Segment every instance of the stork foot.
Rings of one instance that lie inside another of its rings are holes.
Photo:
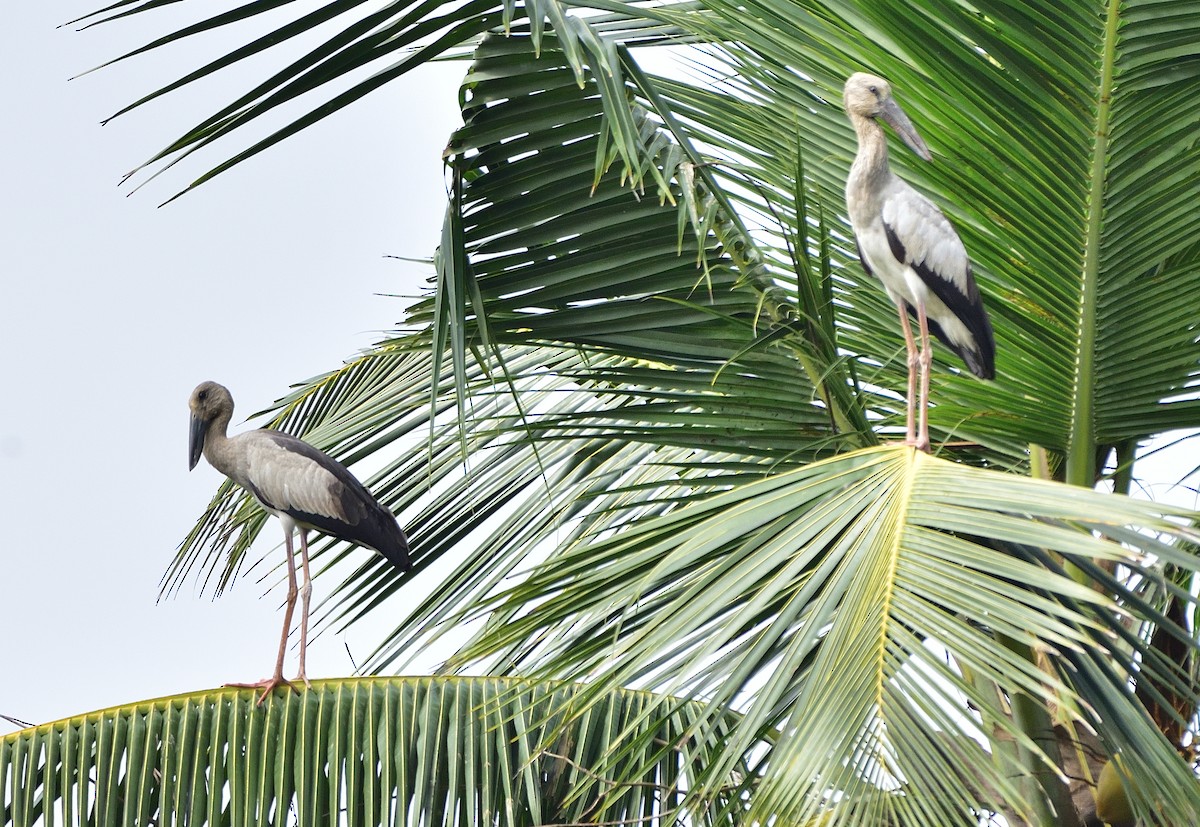
[[[298,694],[300,690],[291,682],[283,678],[279,673],[269,678],[266,678],[256,682],[244,683],[226,683],[225,686],[232,688],[250,688],[263,690],[255,704],[260,706],[267,697],[279,686],[285,686]]]
[[[902,444],[910,446],[926,453],[931,453],[931,444],[927,437],[924,439],[914,437],[903,440]]]
[[[305,671],[301,670],[291,682],[294,689],[296,683],[303,682],[306,688],[311,689],[311,683],[307,676]]]

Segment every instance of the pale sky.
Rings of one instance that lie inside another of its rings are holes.
[[[68,78],[160,35],[215,3],[193,3],[80,32],[55,26],[105,4],[98,0],[0,5],[0,228],[0,357],[5,381],[0,416],[0,513],[5,531],[0,570],[0,714],[38,723],[103,707],[266,676],[271,669],[281,621],[279,598],[248,579],[217,601],[188,592],[156,606],[160,576],[222,478],[204,462],[187,473],[187,396],[198,382],[211,378],[229,386],[237,403],[235,426],[301,381],[332,368],[379,339],[401,319],[404,301],[378,294],[415,294],[431,270],[384,256],[428,257],[436,247],[445,203],[440,151],[458,120],[456,89],[466,64],[429,66],[160,210],[157,205],[209,167],[189,162],[128,198],[120,176],[283,61],[271,57],[101,127],[101,119],[161,84],[228,50],[247,35],[223,34],[67,82]],[[372,640],[326,635],[310,647],[310,676],[350,674],[345,641],[361,662]],[[282,537],[273,521],[263,534],[268,548]],[[328,592],[318,580],[314,600]],[[0,735],[15,728],[0,720]]]

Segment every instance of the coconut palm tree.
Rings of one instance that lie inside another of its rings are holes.
[[[196,186],[435,57],[470,59],[460,95],[464,124],[448,142],[449,201],[429,295],[405,310],[405,332],[281,399],[272,421],[350,462],[376,457],[373,491],[406,518],[418,570],[450,560],[444,582],[414,603],[399,575],[372,561],[346,576],[323,607],[327,626],[394,617],[366,670],[377,675],[401,671],[410,653],[467,624],[472,634],[446,666],[451,686],[474,686],[480,672],[543,691],[503,719],[541,723],[509,769],[446,781],[461,797],[405,793],[441,772],[434,738],[389,728],[377,705],[360,714],[339,682],[288,762],[231,737],[206,753],[164,729],[176,702],[100,715],[89,748],[70,724],[0,741],[0,804],[16,824],[61,802],[105,800],[106,824],[203,798],[194,821],[313,812],[301,785],[347,786],[346,819],[383,824],[398,805],[438,822],[456,816],[489,823],[725,821],[873,825],[963,825],[1003,816],[1011,823],[1075,825],[1095,816],[1091,787],[1106,763],[1145,824],[1195,824],[1200,803],[1192,753],[1197,702],[1196,513],[1131,497],[1139,445],[1199,421],[1200,169],[1200,19],[1190,2],[844,2],[700,0],[696,2],[365,3],[328,1],[133,105],[325,26],[322,43],[194,127],[150,163],[171,166],[200,147],[265,120],[276,129],[193,182]],[[932,165],[894,152],[894,167],[938,202],[964,238],[997,335],[997,381],[985,384],[937,358],[930,418],[934,456],[891,443],[903,422],[906,366],[893,308],[859,268],[840,197],[855,139],[840,107],[841,82],[857,69],[888,77],[936,157]],[[164,578],[164,593],[197,576],[221,591],[241,572],[264,515],[237,491],[221,487]],[[347,719],[394,755],[419,740],[404,787],[373,757],[296,763]],[[225,698],[199,719],[241,731],[278,725]],[[290,4],[256,1],[165,37],[152,48]],[[308,92],[326,99],[296,122],[273,122],[275,107]],[[534,807],[558,771],[574,773],[562,808]],[[434,719],[464,730],[482,701]],[[688,64],[681,71],[650,71],[666,48]],[[106,12],[115,18],[162,4],[124,0]],[[187,754],[193,780],[161,769]],[[317,558],[336,566],[343,550],[327,546]]]

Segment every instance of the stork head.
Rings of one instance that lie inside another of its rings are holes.
[[[850,76],[844,87],[844,106],[851,119],[858,117],[884,121],[889,124],[911,149],[924,160],[929,161],[932,157],[926,145],[907,116],[893,98],[890,85],[887,81],[879,77],[859,72]]]
[[[207,433],[213,422],[223,417],[226,425],[232,416],[233,402],[231,394],[223,385],[207,380],[196,387],[189,400],[190,413],[189,470],[194,469],[202,454]]]

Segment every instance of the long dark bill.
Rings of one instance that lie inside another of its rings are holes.
[[[212,420],[205,420],[193,415],[190,420],[189,439],[189,470],[193,470],[202,455],[206,433]]]
[[[915,129],[908,117],[894,100],[888,100],[881,111],[880,115],[896,132],[914,153],[927,162],[933,159],[927,146]]]

